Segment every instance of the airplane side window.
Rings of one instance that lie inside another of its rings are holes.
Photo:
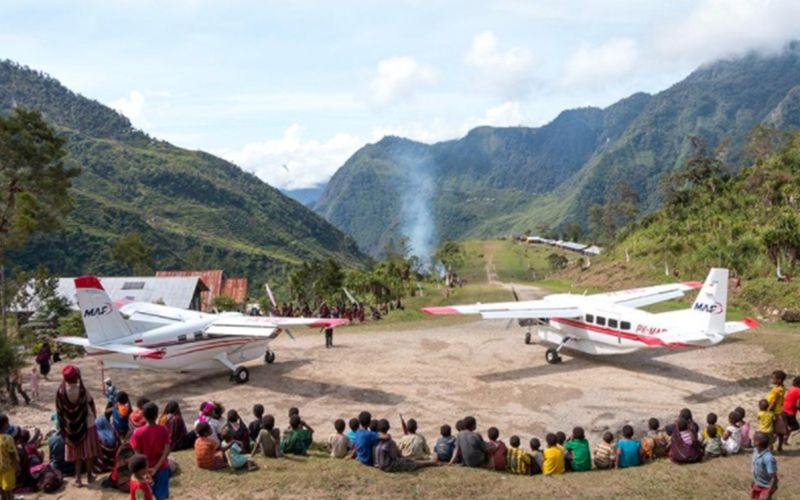
[[[605,326],[606,322],[606,318],[602,317],[597,317],[596,320],[596,324],[601,326]]]
[[[195,340],[199,340],[202,339],[203,333],[204,332],[199,331],[194,333],[194,338]]]
[[[178,342],[185,342],[187,340],[187,336],[185,335],[179,335],[177,338]]]
[[[621,329],[624,330],[629,330],[631,329],[631,325],[630,322],[622,321],[621,324]]]
[[[617,328],[618,326],[618,321],[615,319],[609,319],[608,322],[608,326],[611,328]]]
[[[585,315],[585,322],[590,323],[594,322],[594,316],[590,314],[586,314],[588,315]]]

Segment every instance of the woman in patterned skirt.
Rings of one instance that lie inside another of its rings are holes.
[[[56,394],[56,407],[59,421],[65,441],[65,457],[66,461],[75,463],[75,469],[76,477],[75,484],[78,488],[83,486],[81,477],[82,467],[85,461],[88,482],[92,483],[94,479],[92,468],[94,457],[100,456],[100,449],[99,440],[95,425],[96,415],[94,400],[84,386],[79,369],[73,365],[68,365],[62,371],[63,381]]]

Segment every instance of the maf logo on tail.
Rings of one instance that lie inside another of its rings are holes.
[[[91,308],[83,310],[83,317],[86,318],[103,316],[108,314],[111,312],[112,308],[111,304],[108,303],[101,306]]]
[[[714,304],[706,304],[697,302],[693,305],[694,310],[711,314],[720,314],[724,312],[724,307],[721,303],[717,302]]]

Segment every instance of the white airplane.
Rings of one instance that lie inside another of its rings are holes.
[[[237,383],[247,383],[250,374],[246,367],[235,365],[264,356],[265,363],[274,363],[275,355],[267,346],[285,330],[291,335],[288,328],[296,326],[331,328],[349,323],[346,319],[265,317],[244,315],[236,312],[213,314],[141,302],[119,301],[114,304],[96,276],[84,276],[75,279],[77,304],[82,315],[87,337],[58,337],[56,341],[83,347],[89,356],[95,356],[108,368],[136,368],[175,371],[205,371],[224,367],[232,371],[231,379]]]
[[[655,286],[588,295],[560,294],[549,295],[540,300],[422,308],[423,312],[434,315],[479,314],[485,319],[517,320],[521,326],[528,326],[525,342],[531,343],[530,326],[538,326],[538,335],[543,343],[556,346],[546,350],[546,362],[553,364],[561,361],[559,353],[563,347],[595,355],[620,354],[651,347],[703,347],[717,344],[729,335],[759,326],[756,320],[748,317],[742,321],[726,321],[728,269],[714,268],[710,272],[697,297],[690,309],[659,313],[651,313],[637,308],[682,297],[687,291],[701,287],[700,281]]]

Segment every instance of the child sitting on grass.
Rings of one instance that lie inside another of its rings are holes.
[[[616,468],[624,468],[641,465],[643,456],[641,444],[638,440],[633,439],[634,435],[634,431],[633,427],[629,425],[625,425],[622,430],[623,438],[618,441],[616,448]]]
[[[704,441],[705,455],[706,458],[715,458],[723,455],[723,447],[721,439],[717,434],[717,425],[708,425],[705,431],[706,436]]]
[[[499,471],[505,471],[507,464],[507,457],[508,449],[503,441],[499,439],[499,430],[495,427],[490,427],[487,432],[487,436],[489,440],[487,444],[487,451],[489,456],[489,460],[487,464],[487,468]]]
[[[349,430],[345,434],[348,439],[353,446],[355,442],[356,431],[357,432],[359,428],[359,422],[357,418],[351,418],[348,423]]]
[[[743,407],[738,407],[734,409],[739,415],[739,426],[741,430],[741,434],[742,440],[741,445],[743,449],[748,449],[752,448],[751,437],[750,439],[751,431],[751,427],[749,422],[745,420],[746,413]]]
[[[227,467],[222,451],[220,449],[219,441],[213,438],[213,433],[211,427],[208,422],[199,422],[196,427],[197,438],[194,445],[196,463],[199,468],[207,470],[219,470]]]
[[[729,415],[729,424],[726,428],[722,437],[723,452],[727,455],[734,455],[740,452],[741,448],[741,428],[737,425],[739,417],[739,413],[733,410]]]
[[[253,471],[258,469],[257,464],[248,458],[248,457],[243,451],[240,441],[236,438],[235,433],[230,427],[226,427],[223,431],[222,436],[224,443],[223,447],[225,451],[225,455],[227,462],[231,469],[236,470],[242,470]]]
[[[704,431],[703,436],[704,439],[708,438],[708,427],[711,426],[715,427],[717,432],[716,433],[718,437],[724,434],[725,430],[722,426],[718,424],[718,417],[716,413],[711,412],[707,416],[706,421],[707,425]]]
[[[343,419],[337,419],[334,423],[334,428],[336,432],[329,437],[328,440],[327,445],[331,451],[331,457],[341,459],[347,457],[353,447],[349,439],[345,436],[344,432],[346,427],[345,423]]]
[[[761,432],[768,437],[769,441],[770,450],[774,441],[774,423],[775,417],[773,412],[769,410],[769,402],[765,399],[761,399],[758,404],[759,408],[757,415],[758,424],[757,427],[757,432]]]
[[[583,427],[574,427],[571,439],[566,441],[565,446],[571,465],[571,470],[576,471],[586,471],[591,470],[592,466],[591,456],[589,444],[585,437],[585,433]]]
[[[401,457],[399,449],[389,433],[390,427],[388,420],[383,419],[378,422],[377,428],[378,430],[378,443],[375,449],[374,466],[385,472],[407,472],[416,470],[420,468],[438,465],[438,461],[425,461],[413,460]]]
[[[513,474],[522,475],[530,475],[531,457],[520,448],[520,437],[515,435],[509,439],[510,448],[507,449],[505,461],[507,465],[507,471]]]
[[[281,452],[285,454],[303,455],[307,455],[307,449],[311,446],[313,437],[314,430],[300,418],[297,413],[290,418],[290,430],[284,434],[281,444]]]
[[[769,500],[776,491],[778,487],[777,468],[777,461],[769,449],[770,441],[769,437],[760,432],[756,432],[753,438],[754,451],[752,461],[752,473],[751,498],[759,500]]]
[[[613,443],[614,437],[612,433],[607,431],[603,434],[602,441],[595,449],[593,454],[594,464],[597,469],[610,469],[615,468],[616,458],[616,451]]]
[[[548,475],[563,474],[565,471],[565,454],[563,448],[558,445],[558,440],[556,434],[548,433],[546,437],[547,448],[544,450],[543,467],[543,474]]]
[[[280,430],[275,428],[275,421],[273,415],[266,415],[262,420],[262,428],[256,440],[251,456],[255,456],[260,450],[266,458],[279,458],[282,454],[280,448]]]
[[[650,459],[654,459],[667,457],[669,446],[669,436],[665,431],[660,429],[660,421],[656,418],[650,418],[648,421],[648,432],[646,438],[642,440],[642,446],[645,452],[645,458]]]
[[[248,430],[251,441],[255,442],[261,430],[264,413],[265,409],[262,404],[255,404],[253,407],[252,412],[255,418],[248,426]]]
[[[440,462],[445,463],[449,463],[453,457],[456,445],[456,437],[451,435],[452,431],[449,425],[446,424],[441,426],[440,431],[440,436],[435,443],[434,450],[435,458]]]
[[[148,467],[147,456],[140,454],[134,454],[128,461],[128,465],[131,475],[129,486],[130,490],[130,500],[155,500],[151,486],[153,481]]]
[[[531,463],[531,475],[538,475],[542,474],[543,459],[543,455],[541,449],[541,444],[539,438],[531,438],[529,445],[531,449],[531,453],[529,454]]]
[[[417,433],[418,424],[416,420],[412,418],[407,421],[406,428],[407,433],[397,440],[397,444],[400,450],[401,456],[413,460],[426,460],[431,456],[431,451],[424,436]]]

